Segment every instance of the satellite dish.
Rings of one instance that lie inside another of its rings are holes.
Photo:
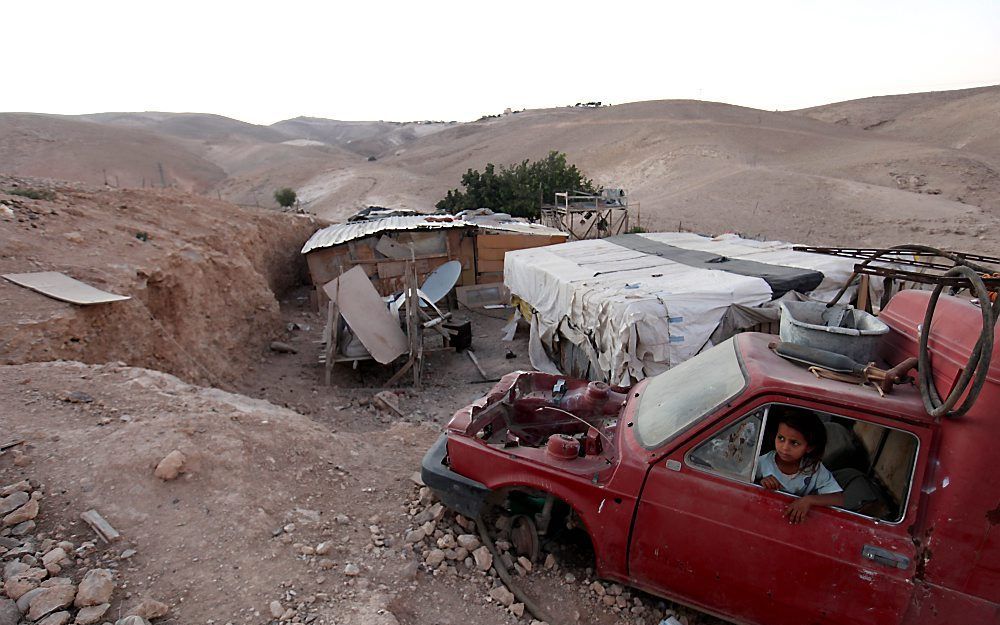
[[[461,262],[456,260],[452,260],[436,268],[427,278],[420,288],[421,296],[431,303],[436,303],[446,296],[456,284],[461,275],[462,267]]]

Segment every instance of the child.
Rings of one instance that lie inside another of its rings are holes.
[[[826,444],[826,429],[815,414],[788,410],[772,405],[769,416],[777,421],[778,427],[774,443],[775,449],[759,457],[755,480],[768,490],[780,490],[799,497],[785,509],[784,514],[792,524],[802,523],[812,505],[831,506],[842,506],[844,502],[843,491],[830,472],[821,462]]]

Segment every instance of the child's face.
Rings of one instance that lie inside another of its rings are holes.
[[[782,422],[778,427],[775,439],[775,451],[777,456],[785,463],[793,463],[798,464],[804,455],[813,449],[808,446],[805,438],[802,433]]]

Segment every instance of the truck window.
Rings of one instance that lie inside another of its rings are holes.
[[[740,361],[735,341],[732,338],[652,378],[643,391],[637,410],[635,421],[637,438],[644,447],[651,449],[658,447],[672,439],[718,407],[738,395],[746,386],[747,380]]]
[[[918,438],[909,432],[821,411],[811,411],[820,419],[828,436],[822,463],[832,472],[845,494],[844,509],[875,519],[891,522],[901,521],[906,508],[918,446]],[[805,408],[779,404],[769,404],[758,409],[717,432],[691,450],[684,460],[693,468],[752,484],[758,458],[773,449],[777,424],[774,411],[809,411]]]

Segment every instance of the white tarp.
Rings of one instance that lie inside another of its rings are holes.
[[[538,326],[534,332],[549,346],[554,335],[577,344],[589,341],[592,371],[598,371],[610,383],[626,385],[663,371],[695,355],[705,347],[726,310],[733,304],[755,307],[772,300],[772,291],[765,279],[683,264],[598,239],[507,252],[505,259],[504,281],[511,292],[529,304],[536,312]],[[641,235],[650,240],[685,249],[705,251],[735,259],[816,270],[825,274],[822,283],[809,296],[829,299],[849,279],[855,260],[794,252],[790,243],[751,241],[732,235],[709,238],[687,233],[650,233]]]

